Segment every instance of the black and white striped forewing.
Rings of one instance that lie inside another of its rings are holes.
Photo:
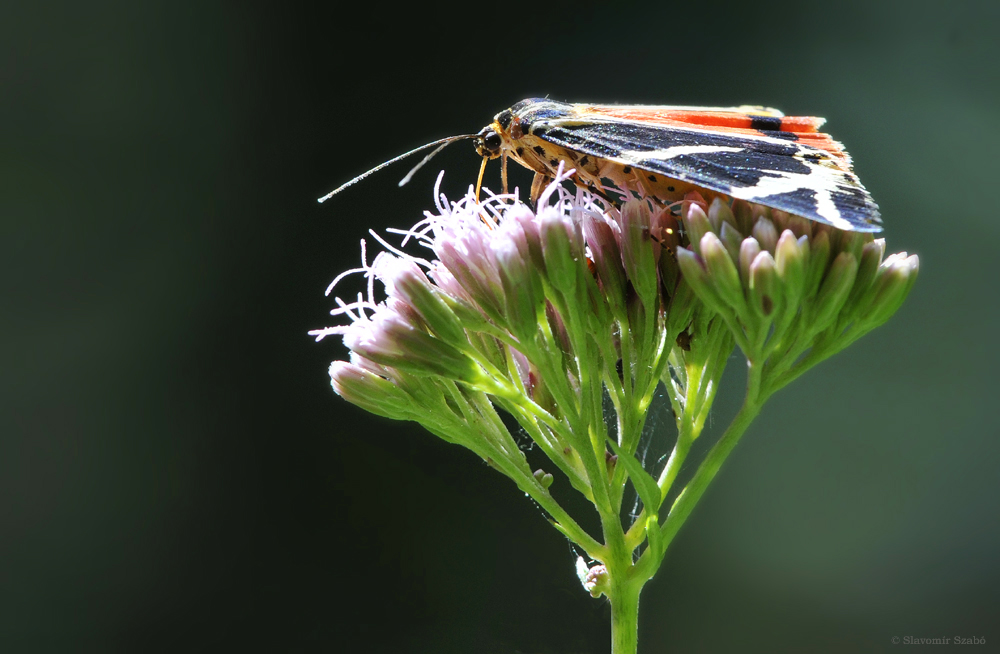
[[[882,230],[878,207],[855,175],[837,163],[828,152],[790,140],[765,136],[755,137],[696,129],[685,129],[622,121],[536,118],[529,123],[532,135],[568,149],[602,158],[797,215],[849,231],[877,232]]]

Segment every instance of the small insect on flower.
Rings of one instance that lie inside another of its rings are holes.
[[[881,232],[880,210],[852,170],[851,158],[840,143],[818,130],[826,119],[814,117],[787,117],[775,109],[753,106],[725,108],[664,106],[570,104],[537,98],[526,99],[497,114],[492,123],[477,133],[450,137],[419,147],[366,172],[322,198],[321,202],[383,167],[419,151],[436,146],[399,184],[405,184],[420,167],[449,143],[471,138],[483,162],[478,179],[480,184],[487,161],[500,156],[504,192],[507,186],[506,163],[508,158],[536,172],[531,195],[533,200],[555,175],[561,161],[574,172],[570,180],[613,202],[638,196],[665,205],[682,200],[687,193],[697,189],[710,203],[714,196],[734,197],[849,231]]]

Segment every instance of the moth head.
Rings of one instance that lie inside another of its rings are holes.
[[[503,139],[498,128],[500,127],[498,123],[494,123],[482,129],[474,138],[474,143],[477,153],[484,158],[491,159],[498,157],[501,153]]]

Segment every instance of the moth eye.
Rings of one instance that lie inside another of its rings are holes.
[[[478,154],[481,156],[492,158],[499,156],[499,152],[502,144],[502,137],[491,127],[487,126],[480,131],[475,137],[474,144]]]
[[[488,150],[494,152],[500,149],[502,141],[501,137],[495,131],[489,130],[483,136],[483,145]]]

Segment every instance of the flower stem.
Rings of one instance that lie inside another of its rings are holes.
[[[630,575],[624,575],[624,579],[616,580],[616,576],[612,573],[609,597],[611,605],[612,654],[635,654],[637,650],[638,627],[638,613],[639,595],[645,580],[638,579]]]
[[[750,362],[748,371],[747,392],[743,405],[719,441],[715,444],[701,464],[692,479],[675,501],[662,528],[661,535],[664,548],[668,545],[686,520],[716,474],[743,434],[760,411],[767,398],[767,394],[761,395],[761,365]]]
[[[603,559],[609,579],[609,586],[605,592],[611,604],[612,640],[612,654],[636,654],[638,631],[638,606],[639,594],[649,577],[637,575],[632,558],[632,546],[628,544],[617,511],[600,511],[607,556]]]

